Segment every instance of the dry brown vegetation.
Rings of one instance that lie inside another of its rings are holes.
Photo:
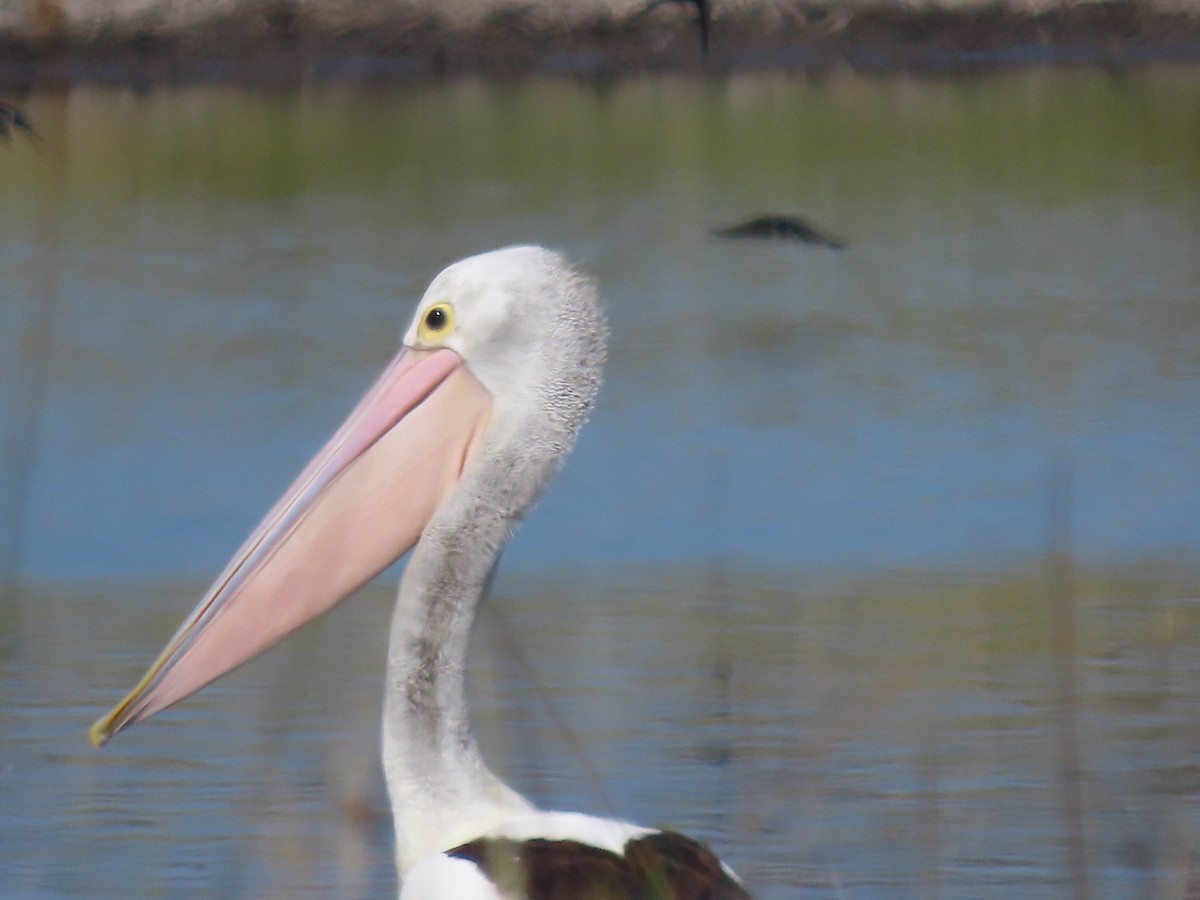
[[[1200,59],[1200,0],[719,0],[366,0],[0,0],[0,81],[12,84],[82,80],[262,79],[334,76],[376,77],[469,70],[505,72],[543,69],[598,74],[649,68],[827,67],[844,60],[858,67],[947,67],[964,63],[1051,61],[1055,58],[1117,64],[1157,58]],[[711,19],[711,52],[701,54],[699,21],[702,13]]]

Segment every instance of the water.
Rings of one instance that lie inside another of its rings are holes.
[[[216,86],[153,91],[78,89],[29,99],[43,141],[0,146],[0,448],[0,561],[13,578],[0,609],[0,878],[6,896],[387,896],[395,886],[376,744],[384,623],[395,574],[263,659],[97,753],[85,744],[86,725],[131,684],[233,549],[392,353],[411,306],[440,266],[470,252],[524,240],[559,246],[599,278],[614,330],[609,380],[575,454],[508,552],[473,649],[473,688],[481,741],[494,767],[540,803],[681,827],[712,842],[764,897],[1063,896],[1086,882],[1095,896],[1181,896],[1198,851],[1200,560],[1200,79],[1191,71],[1059,71],[941,80],[743,76],[710,80],[451,82],[250,92]],[[847,251],[714,240],[705,230],[754,210],[795,209],[851,243]],[[1069,580],[1045,558],[1066,544],[1073,553]]]

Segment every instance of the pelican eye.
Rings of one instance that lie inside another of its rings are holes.
[[[440,303],[430,308],[424,315],[418,328],[418,336],[421,340],[431,342],[448,337],[453,331],[455,323],[453,308],[447,303]]]

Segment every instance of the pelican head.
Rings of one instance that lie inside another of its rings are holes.
[[[419,303],[400,350],[346,420],[248,538],[128,697],[91,727],[91,741],[100,746],[119,731],[170,706],[254,656],[349,595],[413,547],[446,511],[484,493],[494,499],[487,511],[514,527],[569,449],[598,389],[607,333],[592,285],[556,254],[538,247],[512,247],[464,259],[438,274]]]

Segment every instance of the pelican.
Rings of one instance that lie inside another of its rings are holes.
[[[484,763],[469,724],[464,679],[469,630],[503,547],[572,446],[600,385],[607,331],[593,285],[553,251],[524,245],[477,255],[453,264],[435,278],[419,303],[400,350],[346,420],[252,533],[128,696],[92,726],[91,739],[99,747],[121,730],[174,704],[254,656],[355,591],[411,548],[391,624],[382,729],[382,758],[393,815],[402,900],[601,898],[749,898],[741,882],[707,847],[681,834],[577,813],[542,811],[499,779]]]

